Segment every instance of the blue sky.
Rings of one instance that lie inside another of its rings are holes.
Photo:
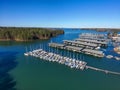
[[[19,26],[26,27],[71,27],[75,28],[84,27],[98,27],[102,28],[103,27],[116,28],[120,28],[120,0],[0,0],[0,26],[16,26],[21,27]]]

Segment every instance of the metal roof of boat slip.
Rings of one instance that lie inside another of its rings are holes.
[[[77,38],[79,39],[74,39],[78,41],[89,42],[101,44],[107,44],[107,42],[105,41],[101,42],[103,41],[92,40],[88,39],[83,39]]]
[[[65,42],[77,44],[88,46],[97,47],[97,44],[89,43],[77,41],[66,40],[62,40]]]

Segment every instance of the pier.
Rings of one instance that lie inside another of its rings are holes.
[[[72,51],[86,54],[91,55],[98,57],[103,57],[105,56],[104,53],[101,48],[104,47],[104,49],[107,45],[108,47],[108,44],[109,40],[107,38],[105,34],[91,33],[82,33],[81,35],[80,33],[80,38],[78,38],[74,40],[63,40],[63,44],[53,43],[49,43],[49,46],[52,47],[62,49],[68,50]]]
[[[86,53],[87,54],[93,55],[99,57],[104,57],[104,53],[101,51],[94,50],[88,49],[83,49],[82,51]]]
[[[61,56],[61,55],[50,52],[47,52],[41,49],[36,49],[38,50],[34,50],[29,52],[24,53],[25,56],[31,56],[42,59],[43,60],[49,61],[52,62],[56,62],[60,64],[63,64],[71,68],[76,68],[77,69],[84,70],[85,67],[87,63],[85,61],[77,60],[72,58]]]
[[[103,72],[107,74],[113,74],[120,75],[120,73],[119,72],[115,72],[111,71],[98,68],[97,68],[90,66],[86,66],[86,69],[90,69],[98,71]]]
[[[49,43],[48,45],[52,47],[63,49],[64,49],[64,46],[66,45],[55,43]]]
[[[78,40],[81,39],[79,40],[84,39],[82,40],[86,39],[84,40],[89,40],[91,41],[90,42],[98,43],[98,45],[100,41],[100,44],[106,44],[105,45],[111,40],[106,37],[108,36],[104,34],[92,33],[81,33],[79,36]],[[94,42],[94,41],[98,41],[99,42]],[[89,41],[87,41],[88,43]],[[104,42],[105,43],[103,43],[103,42]]]
[[[98,46],[97,44],[84,42],[76,41],[67,40],[63,40],[64,44],[69,45],[75,46],[86,47],[86,46],[90,47],[94,47],[94,48]]]
[[[101,46],[107,46],[108,42],[106,41],[100,41],[96,39],[96,40],[85,39],[77,38],[79,39],[75,39],[75,41],[85,42],[89,43],[93,43],[98,45]]]
[[[104,42],[108,42],[110,39],[105,38],[107,39],[102,38],[98,38],[86,37],[81,37],[77,39],[83,39],[94,40]]]
[[[105,38],[106,36],[107,35],[97,33],[82,33],[78,36],[81,38],[94,39],[107,39]]]
[[[50,43],[49,42],[49,46],[52,47],[58,48],[61,49],[68,50],[72,51],[86,54],[91,55],[98,57],[104,57],[104,55],[103,51],[95,50],[84,47],[79,47],[66,45],[66,43],[64,46],[64,44]]]
[[[70,46],[65,46],[65,49],[72,51],[79,52],[81,52],[82,48],[78,47]]]
[[[41,49],[36,49],[38,50],[35,50],[24,53],[25,56],[32,56],[37,58],[41,58],[39,59],[51,62],[56,62],[60,64],[63,64],[71,68],[74,68],[82,70],[86,69],[90,69],[98,71],[105,72],[107,74],[113,74],[120,75],[120,73],[119,72],[115,72],[107,70],[101,69],[95,67],[89,66],[88,67],[87,62],[81,60],[77,60],[72,58],[61,56],[61,55],[50,52],[47,52]]]

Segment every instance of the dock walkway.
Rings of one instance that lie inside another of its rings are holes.
[[[108,73],[113,74],[120,75],[120,73],[119,72],[115,72],[111,71],[98,68],[97,68],[90,66],[86,66],[86,69],[90,69],[98,71],[105,72],[106,74],[110,74]]]

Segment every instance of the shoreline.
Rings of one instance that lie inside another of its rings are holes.
[[[93,30],[101,32],[99,31],[103,32],[108,31],[116,32],[120,32],[120,28],[80,28],[80,30]]]
[[[66,29],[79,30],[94,30],[99,32],[102,31],[100,32],[109,31],[113,31],[111,32],[115,31],[120,32],[120,28],[60,28],[62,29]]]
[[[64,34],[64,30],[60,29],[54,29],[50,28],[52,29],[44,28],[34,28],[28,27],[30,28],[22,27],[0,27],[0,41],[15,41],[22,42],[27,41],[42,40],[46,40],[61,34]]]

